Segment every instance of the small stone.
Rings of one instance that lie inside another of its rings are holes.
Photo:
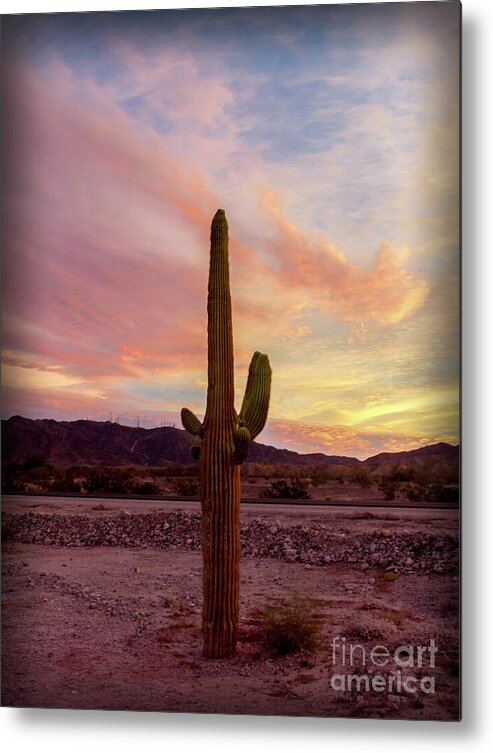
[[[326,555],[325,557],[324,555],[323,561],[325,564],[329,564],[332,560],[332,557],[330,555]]]
[[[273,526],[269,529],[269,533],[272,535],[276,535],[277,534],[279,529],[278,528],[277,526]]]
[[[305,570],[312,570],[312,565],[308,564],[305,564],[304,567]]]
[[[369,569],[370,566],[369,563],[365,562],[362,562],[360,566],[361,571],[365,571]]]
[[[399,704],[400,702],[400,697],[394,694],[388,694],[387,698],[388,702],[394,704]]]

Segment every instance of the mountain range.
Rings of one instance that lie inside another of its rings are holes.
[[[14,416],[2,422],[2,465],[14,463],[23,464],[30,458],[42,459],[46,463],[62,466],[81,465],[105,465],[109,466],[146,465],[154,467],[173,464],[192,464],[191,448],[196,442],[186,431],[170,427],[147,429],[140,427],[131,427],[111,422],[99,422],[87,420],[67,421],[58,421],[51,419],[31,419],[20,416]],[[386,473],[395,465],[425,469],[431,473],[458,473],[459,461],[459,447],[442,442],[410,451],[380,453],[363,461],[356,458],[318,453],[303,454],[253,442],[248,461],[255,464],[286,466],[308,466],[326,468],[337,466],[366,468],[373,473]]]

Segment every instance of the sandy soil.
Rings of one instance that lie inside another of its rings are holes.
[[[2,704],[23,707],[118,709],[312,716],[342,716],[453,720],[459,717],[458,645],[458,610],[459,584],[456,577],[433,575],[404,575],[391,583],[380,580],[350,564],[311,566],[265,558],[242,558],[240,641],[236,659],[224,661],[206,659],[201,656],[200,618],[201,598],[201,553],[181,550],[108,548],[61,548],[8,541],[3,545],[2,606]],[[263,609],[296,592],[308,598],[322,630],[318,650],[279,657],[264,644],[260,624]],[[333,689],[330,682],[334,674],[396,674],[398,669],[404,676],[434,677],[435,692],[377,691]],[[383,670],[369,662],[370,651],[377,643],[392,652],[398,646],[428,646],[433,638],[437,647],[435,666],[399,668],[392,660]],[[361,663],[362,650],[355,650],[353,666],[344,665],[339,651],[335,663],[331,642],[336,635],[365,649],[365,663]],[[382,523],[375,518],[347,520],[338,516],[333,525],[343,528],[349,524],[371,528]],[[456,523],[430,519],[405,522],[407,527],[456,527]]]

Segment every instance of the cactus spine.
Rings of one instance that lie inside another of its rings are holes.
[[[240,464],[247,456],[250,442],[262,429],[266,422],[270,393],[271,369],[266,355],[255,353],[250,366],[247,386],[240,414],[236,413],[234,406],[233,336],[229,276],[228,239],[228,224],[224,210],[219,209],[212,220],[208,293],[208,385],[206,411],[203,423],[188,409],[181,410],[183,427],[192,434],[201,437],[200,466],[202,505],[203,593],[202,627],[203,631],[203,652],[205,656],[219,658],[231,657],[235,653],[238,629],[240,552]]]

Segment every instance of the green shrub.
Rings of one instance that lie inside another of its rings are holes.
[[[295,477],[288,479],[281,479],[270,484],[271,485],[262,491],[262,496],[266,498],[277,499],[311,499],[310,495],[308,491],[308,481],[301,478]]]
[[[319,643],[320,631],[319,625],[313,615],[309,605],[306,600],[301,599],[298,595],[294,595],[291,599],[278,606],[267,606],[264,611],[261,626],[265,642],[268,647],[274,649],[278,654],[283,655],[301,650],[314,650]]]

